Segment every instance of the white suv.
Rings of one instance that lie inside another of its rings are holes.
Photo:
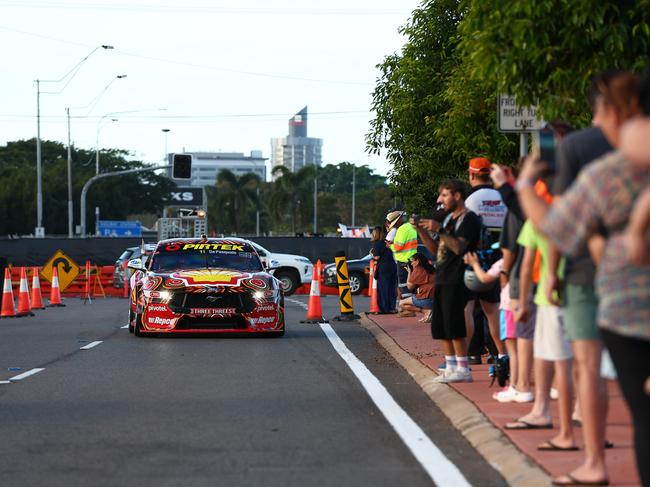
[[[285,295],[293,294],[297,288],[303,284],[310,283],[312,278],[313,266],[310,260],[303,256],[288,254],[272,253],[257,243],[249,241],[256,250],[266,268],[270,270],[270,273],[280,281]]]

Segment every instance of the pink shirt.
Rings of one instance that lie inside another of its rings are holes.
[[[500,304],[499,309],[511,311],[510,302],[509,287],[509,283],[501,289],[500,300]],[[503,268],[503,258],[501,258],[491,266],[491,267],[486,273],[489,275],[498,279]]]

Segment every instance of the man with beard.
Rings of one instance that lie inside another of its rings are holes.
[[[442,204],[449,213],[442,223],[432,220],[421,220],[421,228],[435,233],[431,236],[425,231],[419,232],[424,243],[431,252],[437,254],[437,268],[433,304],[431,327],[432,337],[442,341],[445,358],[445,372],[437,379],[441,382],[472,382],[472,377],[468,365],[465,318],[464,311],[470,293],[464,283],[464,275],[465,265],[462,258],[466,252],[475,250],[480,238],[481,226],[480,217],[465,208],[466,186],[461,180],[447,180],[440,185],[437,203]]]

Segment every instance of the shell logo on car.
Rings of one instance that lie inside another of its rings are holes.
[[[197,270],[193,271],[188,271],[177,273],[173,273],[170,277],[184,281],[185,285],[189,286],[193,285],[214,284],[230,286],[239,286],[243,279],[250,277],[250,274],[245,274],[245,273],[221,270]]]

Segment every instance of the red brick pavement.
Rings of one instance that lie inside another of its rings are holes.
[[[496,384],[491,388],[488,373],[488,365],[472,365],[474,383],[451,384],[451,386],[476,405],[493,424],[504,432],[517,447],[537,463],[552,476],[564,474],[575,468],[581,463],[583,455],[582,450],[574,452],[540,452],[535,448],[538,444],[556,434],[556,430],[511,431],[503,429],[503,425],[527,413],[530,408],[530,404],[499,403],[490,396],[499,388]],[[607,439],[614,443],[615,447],[606,451],[606,460],[610,475],[610,485],[621,486],[635,486],[641,484],[636,470],[632,439],[632,429],[629,411],[615,382],[611,381],[608,385],[610,402],[607,426]],[[404,350],[435,371],[444,358],[439,343],[432,340],[428,324],[419,323],[416,318],[401,318],[394,315],[367,315],[376,323]],[[557,407],[556,402],[552,400],[552,412],[554,424],[558,425]],[[582,447],[580,428],[576,428],[576,438],[578,445]]]

